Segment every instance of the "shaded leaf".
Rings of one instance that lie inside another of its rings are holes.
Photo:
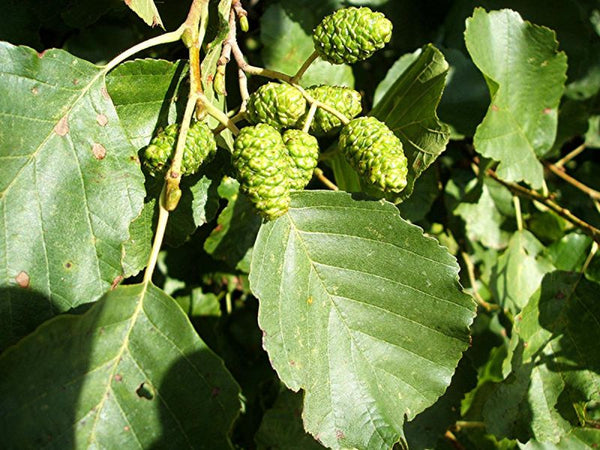
[[[4,444],[12,448],[152,448],[230,448],[228,433],[239,411],[239,388],[218,357],[199,339],[185,315],[172,298],[154,286],[142,284],[120,287],[108,294],[82,316],[63,315],[47,323],[0,357],[0,420]]]
[[[415,181],[437,158],[444,151],[449,140],[450,132],[448,126],[440,122],[436,114],[436,110],[442,95],[448,70],[448,65],[440,51],[430,44],[423,48],[419,56],[395,81],[371,112],[373,116],[383,121],[396,133],[403,143],[404,150],[409,162],[408,183],[406,188],[400,195],[400,200],[407,198],[412,192]]]
[[[143,179],[134,149],[129,142],[105,87],[103,69],[76,58],[61,50],[49,50],[41,56],[31,49],[0,43],[0,216],[0,284],[27,287],[18,294],[14,291],[0,299],[0,348],[31,331],[33,327],[54,314],[97,299],[107,291],[113,281],[122,275],[121,260],[121,244],[128,239],[130,221],[139,215],[144,197]],[[48,302],[33,302],[36,292],[48,298]]]
[[[551,148],[556,136],[559,101],[563,93],[567,67],[566,56],[563,52],[558,52],[555,34],[551,30],[523,21],[519,14],[510,10],[493,11],[489,13],[478,7],[472,17],[468,19],[465,37],[467,48],[473,60],[484,76],[490,90],[492,101],[485,118],[477,129],[474,139],[475,149],[481,154],[500,162],[497,171],[498,175],[508,181],[524,181],[536,188],[541,188],[543,179],[543,167],[537,158],[542,156]]]
[[[349,194],[338,192],[306,191],[293,195],[291,210],[279,219],[265,224],[261,229],[254,249],[250,277],[251,290],[260,300],[259,323],[264,332],[264,345],[281,379],[293,390],[305,389],[303,418],[306,429],[325,445],[333,448],[354,447],[369,449],[388,448],[402,436],[403,416],[411,418],[432,404],[445,391],[468,340],[468,327],[474,315],[474,304],[470,297],[462,293],[457,281],[458,266],[454,258],[434,240],[423,235],[422,230],[401,219],[396,208],[387,202],[354,200]]]

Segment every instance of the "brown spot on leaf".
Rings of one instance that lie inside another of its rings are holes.
[[[121,382],[123,378],[122,375],[118,374],[117,373],[114,377],[114,380],[117,382]]]
[[[565,294],[561,291],[560,291],[556,294],[555,298],[559,299],[560,300],[561,300],[565,298]]]
[[[73,265],[71,262],[66,262],[65,264],[65,268],[67,269],[71,269]]]
[[[79,79],[75,78],[75,80],[74,78],[72,82],[73,84],[74,85],[78,85],[79,83]]]
[[[335,434],[337,439],[340,440],[345,438],[345,437],[344,433],[340,430],[336,430]]]
[[[289,363],[291,366],[295,366],[296,364],[297,363],[293,360],[290,360]]]
[[[97,160],[101,160],[105,158],[106,154],[106,150],[104,146],[98,143],[94,143],[92,147],[92,151],[94,156]]]
[[[43,50],[42,52],[38,52],[37,54],[39,58],[42,58],[45,54],[47,50]]]
[[[101,88],[101,93],[103,97],[107,100],[110,100],[111,98],[105,86]]]
[[[111,285],[111,290],[114,290],[120,283],[124,278],[122,275],[118,275],[113,281]]]
[[[31,93],[34,95],[38,95],[39,93],[39,91],[37,87],[33,87],[31,90]]]
[[[220,394],[221,390],[219,387],[213,387],[211,391],[211,395],[213,398],[218,396]]]
[[[54,132],[60,136],[64,136],[69,133],[68,116],[64,115],[55,126],[54,128]]]
[[[108,119],[106,115],[102,114],[98,114],[96,119],[99,125],[103,127],[107,125],[108,123]]]
[[[545,108],[543,111],[544,114],[550,114],[552,111],[552,109],[550,108]]]
[[[125,430],[123,431],[129,431],[130,429],[130,427],[126,425],[123,429]]]
[[[15,280],[19,286],[19,287],[24,288],[28,288],[30,285],[30,278],[27,272],[23,271],[21,271],[15,278]]]
[[[131,1],[133,0],[124,0],[126,5],[129,6],[131,5]]]
[[[492,105],[491,107],[492,111],[499,111],[499,107],[497,105],[493,104]]]

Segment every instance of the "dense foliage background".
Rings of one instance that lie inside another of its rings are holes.
[[[137,154],[159,128],[181,119],[188,89],[188,50],[178,43],[154,47],[105,74],[100,67],[129,47],[163,32],[159,26],[150,27],[121,0],[7,0],[1,33],[0,76],[0,381],[0,445],[4,448],[88,447],[308,449],[330,447],[387,448],[398,439],[412,449],[596,448],[600,443],[600,255],[596,252],[600,241],[600,2],[596,0],[344,0],[247,1],[250,32],[238,34],[238,42],[251,64],[293,74],[312,51],[311,31],[323,17],[341,6],[367,6],[385,13],[395,26],[391,43],[370,59],[350,67],[317,61],[302,80],[304,87],[325,82],[353,87],[362,93],[364,111],[386,121],[413,155],[408,197],[398,205],[366,199],[360,180],[335,150],[335,138],[320,140],[325,175],[350,194],[320,191],[326,187],[315,177],[307,191],[294,197],[290,213],[274,222],[263,223],[230,175],[228,151],[232,136],[224,132],[216,160],[203,172],[185,181],[183,201],[170,218],[153,285],[141,282],[150,250],[161,183],[141,171]],[[214,70],[223,40],[223,19],[231,1],[211,2],[203,69]],[[165,30],[174,30],[185,20],[190,2],[155,2]],[[345,321],[335,322],[325,298],[368,299],[370,309],[342,304]],[[226,105],[238,106],[237,68],[228,65]],[[152,1],[132,2],[146,22],[153,23]],[[305,306],[322,301],[328,313],[307,317]],[[315,286],[310,277],[315,265],[329,285]],[[392,363],[374,369],[369,358],[389,355]],[[248,80],[252,91],[266,80],[255,75]],[[225,110],[225,100],[208,90],[206,94]],[[460,264],[460,281],[477,305],[455,283]],[[346,339],[347,323],[357,334]],[[338,331],[336,336],[320,334],[325,329]]]

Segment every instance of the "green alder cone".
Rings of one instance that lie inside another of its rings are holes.
[[[319,159],[319,147],[317,139],[309,134],[301,130],[292,129],[284,132],[283,139],[286,149],[291,161],[290,174],[290,189],[302,190],[310,181]]]
[[[353,63],[364,60],[370,57],[378,50],[382,48],[390,41],[393,27],[391,22],[381,13],[373,11],[366,7],[351,7],[339,10],[330,15],[325,17],[313,32],[313,40],[315,49],[321,58],[334,64]]]
[[[254,124],[265,123],[277,129],[296,127],[306,111],[306,102],[301,92],[297,89],[287,84],[273,82],[269,82],[258,89],[249,96],[247,107],[247,116],[249,121]]]
[[[307,91],[313,98],[334,108],[350,119],[356,117],[362,110],[361,97],[360,93],[347,87],[322,85],[310,87]],[[318,108],[310,127],[310,132],[317,136],[325,136],[335,134],[343,124],[337,117],[321,108]]]
[[[370,184],[385,192],[398,193],[404,189],[407,183],[407,159],[404,154],[402,144],[398,137],[383,123],[373,117],[361,117],[351,121],[342,129],[339,139],[340,150],[356,171]]]
[[[238,181],[243,192],[247,195],[261,215],[271,220],[287,212],[290,204],[290,180],[291,162],[280,133],[270,125],[261,123],[254,126],[247,126],[242,129],[235,141],[232,156],[232,163],[237,172]]]
[[[216,152],[217,146],[213,133],[207,125],[203,122],[195,122],[189,128],[182,157],[181,172],[183,176],[195,174],[202,164],[212,158]],[[179,124],[171,124],[153,138],[150,144],[144,151],[144,164],[152,176],[158,176],[163,175],[170,165],[172,156],[175,150],[176,142],[179,131]]]

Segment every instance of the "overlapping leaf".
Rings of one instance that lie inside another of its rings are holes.
[[[458,267],[454,258],[418,228],[401,219],[396,208],[390,203],[354,200],[349,194],[313,191],[293,194],[292,207],[287,214],[261,228],[253,254],[250,277],[251,289],[260,300],[259,323],[264,332],[264,344],[281,379],[293,390],[305,389],[304,418],[305,428],[325,445],[334,448],[387,449],[400,438],[405,415],[410,419],[434,402],[445,391],[468,340],[468,328],[474,313],[474,303],[461,290],[457,282]]]
[[[440,101],[449,67],[441,52],[431,44],[424,47],[416,60],[405,70],[400,75],[377,104],[370,114],[385,122],[400,138],[403,144],[404,150],[409,162],[408,183],[399,199],[404,199],[412,193],[415,181],[426,168],[430,166],[445,149],[450,137],[450,131],[448,126],[440,122],[436,114],[436,109]]]
[[[134,149],[129,143],[104,84],[104,72],[101,68],[76,58],[61,50],[51,50],[39,55],[31,49],[1,43],[0,48],[0,207],[0,284],[8,286],[0,299],[0,348],[30,331],[40,322],[56,313],[99,298],[121,274],[121,243],[127,239],[129,224],[140,212],[144,195],[143,179]]]
[[[82,316],[61,316],[47,323],[1,356],[0,361],[0,429],[4,446],[8,448],[191,448],[220,449],[231,448],[228,433],[239,411],[239,388],[221,361],[200,339],[175,301],[153,285],[142,284],[120,287],[107,295]]]
[[[557,51],[558,44],[553,31],[524,21],[517,12],[506,10],[487,12],[479,7],[467,22],[465,37],[467,48],[473,60],[486,79],[492,100],[485,118],[477,129],[474,139],[475,148],[481,154],[500,162],[497,172],[500,177],[509,181],[524,181],[536,188],[541,188],[543,179],[543,167],[537,158],[542,156],[551,148],[556,136],[558,108],[566,80],[567,60],[565,53]]]

